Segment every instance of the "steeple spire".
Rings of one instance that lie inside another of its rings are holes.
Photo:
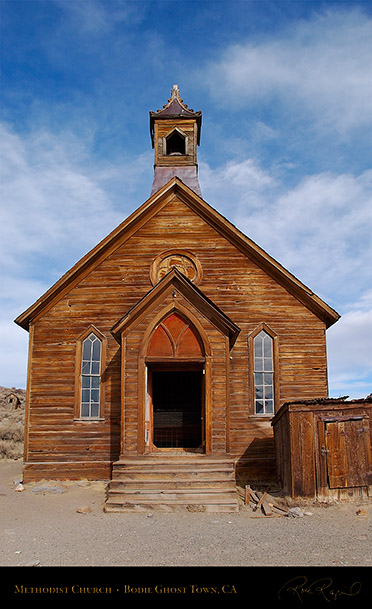
[[[154,178],[151,195],[165,184],[173,177],[178,177],[198,194],[201,195],[198,178],[197,147],[200,143],[201,118],[201,112],[195,112],[186,105],[181,98],[178,85],[173,85],[170,98],[163,108],[154,112],[150,112],[150,130],[154,155]]]

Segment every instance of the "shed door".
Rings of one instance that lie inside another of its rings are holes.
[[[352,419],[328,421],[325,423],[326,427],[325,431],[327,455],[327,468],[329,487],[334,489],[339,488],[364,486],[368,485],[368,475],[370,467],[370,452],[368,439],[369,435],[369,429],[366,421],[361,417]]]

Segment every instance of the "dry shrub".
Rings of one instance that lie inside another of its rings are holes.
[[[24,427],[24,409],[20,408],[15,410],[11,409],[8,405],[0,405],[0,458],[18,459],[23,457]]]

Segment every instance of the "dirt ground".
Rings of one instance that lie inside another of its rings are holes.
[[[372,501],[342,503],[326,507],[313,504],[302,506],[307,515],[296,518],[252,518],[253,512],[249,507],[242,505],[239,513],[225,514],[192,512],[127,514],[105,513],[103,509],[105,498],[105,482],[39,482],[25,485],[23,491],[17,491],[17,479],[22,480],[22,461],[0,460],[1,566],[245,566],[372,566],[372,531],[371,527]]]

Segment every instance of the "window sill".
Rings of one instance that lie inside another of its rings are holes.
[[[272,413],[268,414],[250,414],[249,413],[248,418],[258,420],[256,419],[269,420],[275,417],[275,413]]]
[[[75,422],[98,422],[105,421],[105,418],[99,417],[80,417],[72,419]]]

